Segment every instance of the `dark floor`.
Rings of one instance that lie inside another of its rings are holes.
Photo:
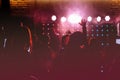
[[[120,75],[119,77],[120,71],[120,61],[119,46],[112,46],[110,47],[105,47],[98,49],[92,49],[88,48],[80,50],[67,50],[67,49],[61,53],[56,53],[52,50],[48,49],[44,49],[41,51],[39,50],[35,52],[30,55],[24,56],[13,56],[5,55],[1,54],[0,63],[0,80],[120,80]]]

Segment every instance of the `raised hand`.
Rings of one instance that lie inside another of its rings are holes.
[[[83,18],[79,24],[82,26],[86,26],[87,21],[84,19]]]

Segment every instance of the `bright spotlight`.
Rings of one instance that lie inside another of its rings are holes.
[[[97,22],[100,22],[101,21],[101,17],[99,15],[97,18]]]
[[[111,20],[110,19],[110,16],[106,16],[105,19],[107,21]]]
[[[92,21],[92,17],[90,16],[87,18],[88,22],[91,22]]]
[[[68,21],[71,23],[77,23],[81,22],[82,18],[82,17],[77,14],[73,14],[68,17]]]
[[[61,22],[66,22],[67,18],[66,20],[66,17],[61,17]]]
[[[54,15],[51,17],[52,21],[56,21],[57,17]]]

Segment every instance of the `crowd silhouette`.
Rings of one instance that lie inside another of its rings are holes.
[[[18,17],[9,17],[10,21],[5,19],[5,21],[1,20],[0,27],[0,64],[2,65],[0,68],[2,76],[0,79],[9,80],[7,79],[20,80],[32,80],[33,78],[36,80],[74,80],[72,79],[81,80],[103,80],[110,79],[108,80],[120,79],[119,75],[119,49],[120,45],[113,45],[102,47],[99,45],[99,40],[95,38],[90,38],[88,41],[86,34],[87,34],[86,29],[86,22],[84,19],[80,24],[82,27],[82,32],[76,31],[78,32],[71,33],[70,31],[66,32],[66,35],[62,36],[61,40],[58,35],[55,34],[55,32],[54,27],[49,27],[49,34],[42,31],[42,27],[41,23],[38,25],[34,25],[33,21],[28,21],[32,19],[30,19]],[[6,73],[8,77],[5,77]]]

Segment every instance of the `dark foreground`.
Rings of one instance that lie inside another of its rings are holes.
[[[0,80],[119,80],[120,78],[119,73],[120,75],[120,56],[119,52],[120,50],[120,46],[114,45],[116,46],[111,46],[99,48],[85,48],[77,50],[78,49],[71,49],[67,50],[67,49],[60,53],[56,53],[49,48],[40,49],[33,53],[28,55],[25,55],[13,56],[1,54],[0,63]],[[10,52],[9,54],[11,54]]]

